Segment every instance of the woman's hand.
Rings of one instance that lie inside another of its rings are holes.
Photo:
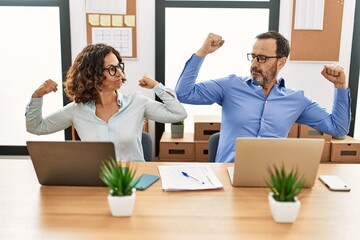
[[[145,74],[139,81],[139,86],[144,87],[142,88],[153,89],[159,82],[151,78],[147,75]]]
[[[35,98],[40,98],[47,94],[51,92],[56,92],[58,84],[54,81],[50,79],[48,79],[33,93],[32,97]]]

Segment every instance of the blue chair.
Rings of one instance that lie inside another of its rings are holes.
[[[146,132],[142,132],[142,144],[144,157],[145,161],[152,161],[152,140],[150,134]]]
[[[220,134],[220,132],[218,132],[211,135],[208,141],[208,161],[211,162],[215,162],[216,155],[217,151],[218,145]]]

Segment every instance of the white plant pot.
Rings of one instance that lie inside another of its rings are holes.
[[[108,202],[110,210],[112,215],[116,217],[124,217],[129,216],[132,214],[134,206],[136,193],[136,189],[134,187],[132,190],[132,195],[126,196],[113,196],[109,194],[108,197]]]
[[[300,209],[301,203],[297,198],[295,198],[295,202],[280,202],[276,201],[273,197],[273,193],[271,191],[268,196],[269,203],[272,215],[275,222],[282,223],[291,223],[295,221],[298,215]]]

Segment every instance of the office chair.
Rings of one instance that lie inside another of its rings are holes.
[[[208,161],[211,162],[215,162],[215,159],[217,151],[218,145],[220,134],[220,132],[218,132],[211,135],[208,141]]]
[[[152,161],[152,140],[150,134],[146,132],[142,132],[142,144],[144,157],[145,161]]]

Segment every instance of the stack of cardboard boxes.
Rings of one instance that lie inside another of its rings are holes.
[[[194,133],[184,133],[184,138],[171,138],[171,134],[167,132],[164,132],[160,141],[160,146],[159,161],[192,162],[208,162],[208,139],[212,134],[220,131],[220,124],[221,120],[219,116],[194,116]],[[322,133],[306,125],[298,124],[294,124],[291,129],[288,136],[290,138],[321,138],[325,140],[325,143],[321,160],[321,162],[347,163],[356,162],[360,163],[360,141],[348,136],[343,139],[333,139],[331,135]]]
[[[344,139],[335,139],[330,135],[322,133],[306,125],[296,124],[292,127],[294,128],[298,127],[298,138],[320,138],[325,139],[325,143],[321,160],[321,162],[342,163],[360,163],[360,141],[346,135]]]
[[[194,116],[194,133],[184,133],[184,138],[171,138],[171,134],[167,132],[164,132],[160,141],[160,146],[159,161],[192,162],[208,162],[208,139],[212,134],[220,131],[220,126],[221,120],[220,116]]]

